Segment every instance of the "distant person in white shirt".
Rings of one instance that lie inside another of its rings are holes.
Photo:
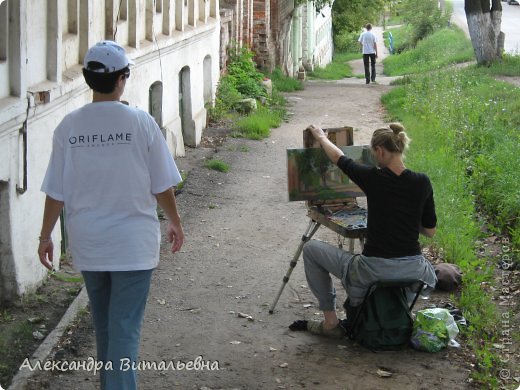
[[[168,219],[167,235],[174,253],[183,245],[184,235],[176,205],[173,187],[182,180],[160,129],[153,118],[145,111],[127,106],[120,101],[130,74],[130,61],[123,48],[113,41],[102,41],[90,48],[85,55],[83,73],[86,82],[93,91],[93,101],[66,115],[54,132],[52,153],[41,190],[47,194],[38,252],[41,263],[52,271],[53,249],[51,233],[64,206],[69,245],[74,267],[82,273],[89,298],[95,329],[98,361],[104,362],[101,372],[101,390],[133,390],[137,388],[136,369],[120,369],[125,361],[128,367],[136,366],[139,348],[140,333],[153,270],[158,265],[161,233],[156,207],[160,205]]]
[[[376,46],[377,39],[371,30],[372,30],[372,26],[369,22],[365,27],[366,31],[361,34],[358,41],[362,49],[364,66],[366,82],[368,85],[370,81],[375,82],[376,76],[376,71],[375,66],[377,55],[377,44]],[[370,73],[369,66],[369,60],[371,63],[371,71]]]

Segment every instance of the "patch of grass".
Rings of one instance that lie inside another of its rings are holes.
[[[384,61],[384,70],[385,74],[392,76],[421,73],[441,68],[453,64],[470,61],[474,59],[474,53],[471,43],[460,29],[456,27],[452,27],[439,30],[419,42],[414,50],[407,50],[401,53],[387,57]],[[394,35],[394,41],[398,44]]]
[[[403,23],[403,17],[400,15],[395,15],[388,17],[388,19],[386,21],[386,25],[389,26],[395,25],[399,25]]]
[[[32,335],[33,327],[30,323],[25,321],[10,325],[9,333],[8,333],[0,337],[0,349],[2,352],[2,356],[0,362],[0,382],[3,386],[7,384],[15,374],[19,366],[25,357],[25,351],[31,348],[35,343]]]
[[[41,342],[33,339],[32,332],[37,329],[45,334],[53,329],[58,323],[81,287],[80,274],[73,271],[69,256],[62,256],[59,274],[65,277],[50,276],[46,278],[41,286],[34,292],[25,294],[19,301],[10,304],[4,303],[0,306],[0,352],[0,384],[4,387],[9,384],[13,377],[17,372],[25,357],[31,356]],[[35,318],[40,318],[36,325],[28,321]],[[45,324],[44,330],[39,328]]]
[[[449,262],[455,263],[461,267],[464,275],[462,293],[458,302],[471,326],[462,330],[463,336],[477,353],[493,361],[491,348],[494,338],[485,335],[492,334],[498,317],[490,296],[482,291],[481,282],[492,283],[493,279],[485,260],[476,258],[474,247],[480,233],[476,221],[470,178],[466,175],[464,162],[459,158],[458,151],[454,148],[456,133],[452,128],[443,126],[440,120],[425,113],[421,109],[417,111],[410,110],[410,104],[417,99],[417,95],[409,90],[409,85],[398,87],[382,98],[393,118],[398,119],[405,125],[412,140],[412,146],[407,156],[407,164],[411,169],[427,173],[431,180],[434,190],[437,216],[438,220],[436,237],[429,242],[439,253],[440,257]],[[493,378],[491,366],[479,366],[488,377]]]
[[[431,72],[426,75],[410,76],[405,84],[393,90],[382,99],[393,118],[401,120],[406,126],[413,141],[407,160],[410,168],[428,173],[433,183],[438,220],[438,230],[433,245],[445,260],[458,264],[464,272],[464,287],[458,301],[469,324],[463,333],[467,343],[476,352],[478,369],[474,374],[474,379],[494,388],[498,385],[496,369],[502,365],[493,349],[493,343],[499,343],[497,334],[498,314],[490,294],[482,289],[483,285],[494,283],[494,270],[498,264],[476,256],[475,243],[480,235],[479,226],[484,222],[493,231],[510,236],[513,255],[519,251],[520,223],[520,193],[518,147],[520,143],[520,91],[513,86],[496,80],[486,74],[500,73],[515,66],[517,59],[510,59],[511,63],[505,66],[500,64],[485,69],[475,66],[459,70],[444,70]]]
[[[270,128],[275,128],[280,126],[282,119],[282,115],[280,111],[271,109],[267,107],[260,107],[259,109],[250,115],[239,119],[235,122],[234,127],[235,132],[232,135],[236,137],[243,137],[256,140],[260,140],[270,136]]]
[[[188,175],[188,173],[184,171],[180,171],[181,179],[182,179],[181,182],[179,182],[175,188],[176,193],[177,192],[180,192],[183,188],[185,185]]]
[[[479,67],[474,71],[480,74],[484,75],[503,76],[520,76],[520,55],[516,55],[504,54],[502,59],[493,63],[491,66],[487,67],[485,66]]]
[[[390,28],[386,30],[383,34],[385,45],[386,47],[390,47],[389,46],[388,36],[391,31],[392,35],[394,48],[394,53],[400,53],[406,49],[411,48],[412,44],[412,39],[411,35],[412,33],[410,25],[402,25],[404,26]]]
[[[247,145],[243,144],[238,144],[240,145],[230,145],[226,146],[226,150],[228,151],[235,152],[243,152],[245,153],[250,151],[250,149]]]
[[[303,83],[299,80],[289,77],[284,74],[281,69],[277,68],[271,73],[266,76],[272,80],[273,86],[277,90],[281,92],[292,92],[298,90],[303,90],[304,88]]]
[[[54,271],[56,272],[50,272],[50,276],[64,282],[75,283],[82,283],[83,279],[81,275],[75,276],[69,276],[63,273]]]
[[[206,161],[205,165],[207,168],[221,172],[228,172],[230,168],[229,164],[228,164],[221,160],[212,158]]]
[[[5,310],[0,311],[0,323],[12,321],[13,320],[13,316],[12,315],[8,310],[4,309]]]
[[[334,54],[332,62],[323,68],[315,68],[313,72],[309,72],[308,77],[312,79],[318,79],[337,80],[349,77],[353,77],[352,67],[346,62],[356,59],[362,58],[361,53],[343,52],[338,52]]]

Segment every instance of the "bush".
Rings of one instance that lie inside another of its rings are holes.
[[[451,16],[451,11],[448,7],[444,13],[439,9],[438,0],[405,0],[403,4],[403,17],[405,21],[413,27],[412,32],[412,46],[416,46],[416,43],[436,31],[447,26]]]
[[[243,98],[242,95],[236,88],[228,76],[222,76],[217,86],[215,102],[214,106],[208,108],[208,113],[211,121],[215,122],[220,120],[224,118],[228,112],[232,111],[235,105],[239,100]]]
[[[227,76],[231,84],[245,97],[257,99],[267,96],[266,90],[262,83],[264,75],[258,71],[253,60],[253,54],[248,47],[243,47],[241,48],[234,48],[230,50],[230,61],[227,67],[228,72]]]
[[[334,48],[341,52],[359,52],[359,44],[358,40],[361,33],[353,32],[342,32],[334,36]]]

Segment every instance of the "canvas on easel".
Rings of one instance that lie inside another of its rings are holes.
[[[302,149],[287,149],[288,173],[288,188],[290,201],[319,201],[342,200],[346,198],[352,198],[364,196],[363,191],[353,182],[334,164],[328,158],[323,149],[309,148]],[[345,154],[357,162],[371,166],[374,165],[369,147],[365,145],[363,146],[346,146],[340,147]]]
[[[361,189],[354,183],[328,158],[324,151],[314,139],[307,129],[304,133],[304,149],[287,149],[288,175],[288,183],[289,201],[308,201],[312,204],[329,203],[333,201],[343,202],[347,199],[365,195]],[[352,145],[352,127],[347,127],[332,129],[327,129],[327,134],[330,140],[348,156],[357,162],[371,166],[375,166],[369,146],[365,145]]]

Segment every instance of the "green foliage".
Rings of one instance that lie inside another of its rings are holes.
[[[243,97],[240,93],[232,83],[228,76],[222,76],[218,84],[216,92],[215,105],[212,107],[208,107],[208,113],[211,121],[218,121],[226,117],[234,108],[236,104]]]
[[[205,165],[207,168],[221,172],[225,172],[224,173],[229,171],[230,167],[228,164],[221,160],[212,158],[206,161]]]
[[[407,74],[421,73],[440,68],[449,65],[468,61],[472,60],[474,56],[471,44],[460,29],[455,28],[444,28],[432,34],[418,43],[415,50],[408,50],[401,53],[387,57],[383,60],[385,73],[392,76]],[[394,43],[396,39],[394,35]]]
[[[392,33],[394,49],[394,53],[400,53],[408,49],[413,48],[412,41],[412,25],[404,25],[399,27],[391,28],[384,32],[385,46],[389,47],[388,38],[388,33],[390,32]]]
[[[188,175],[188,173],[182,170],[180,171],[181,177],[181,182],[178,183],[175,187],[176,192],[179,191],[181,191],[184,187],[185,186]]]
[[[235,132],[232,134],[236,137],[243,137],[258,140],[268,137],[270,134],[270,129],[280,126],[282,119],[281,111],[273,110],[267,107],[260,107],[257,111],[246,117],[241,118],[237,120],[234,126]]]
[[[361,58],[361,54],[357,53],[335,52],[332,62],[328,64],[325,68],[315,68],[314,71],[308,74],[309,78],[325,79],[332,80],[338,80],[347,77],[353,77],[352,69],[347,62],[351,60]]]
[[[520,75],[520,56],[518,55],[504,54],[500,60],[496,61],[489,66],[484,66],[479,68],[479,73],[482,74],[492,75],[511,76],[516,76]]]
[[[266,90],[262,83],[264,75],[258,71],[253,60],[254,53],[247,47],[237,48],[236,47],[229,51],[229,56],[230,60],[227,68],[229,81],[234,88],[244,97],[257,99],[261,97],[267,97]]]
[[[13,320],[13,316],[10,314],[8,310],[5,309],[0,311],[0,323],[4,322],[8,322]]]
[[[341,35],[346,32],[353,33],[359,33],[364,26],[368,23],[375,25],[378,21],[380,15],[385,6],[385,0],[335,0],[332,7],[333,23],[333,30],[334,36]]]
[[[428,91],[424,87],[424,78],[414,78],[411,83],[395,88],[383,97],[383,102],[391,114],[393,119],[398,119],[404,124],[413,141],[412,146],[407,155],[407,164],[410,168],[427,173],[431,179],[434,190],[437,216],[438,220],[437,233],[433,240],[433,246],[445,261],[459,264],[464,274],[464,287],[459,303],[471,326],[466,329],[462,329],[464,337],[473,342],[474,350],[488,359],[489,347],[492,341],[485,334],[492,334],[493,326],[496,316],[490,296],[484,293],[481,288],[481,282],[491,282],[492,278],[484,260],[477,258],[474,252],[474,244],[479,235],[479,230],[475,220],[474,196],[471,191],[471,178],[466,175],[464,162],[460,159],[459,152],[455,146],[457,134],[453,127],[444,125],[443,118],[428,112],[425,102],[429,98]],[[490,375],[489,368],[481,367],[486,375]],[[443,114],[448,116],[452,112]]]
[[[459,264],[464,274],[464,287],[458,301],[470,326],[463,332],[468,344],[475,352],[478,370],[473,376],[476,380],[493,388],[498,385],[496,371],[500,364],[493,350],[498,314],[489,294],[482,290],[482,284],[493,283],[495,265],[475,255],[475,242],[480,234],[477,216],[486,218],[489,228],[509,236],[513,253],[520,249],[520,194],[518,146],[520,142],[520,92],[517,88],[489,77],[498,74],[513,74],[520,62],[518,58],[506,56],[503,61],[488,68],[474,66],[458,70],[437,70],[424,75],[408,76],[401,86],[395,88],[381,99],[394,119],[399,119],[405,124],[413,141],[408,157],[408,165],[413,169],[425,172],[430,176],[434,188],[438,221],[438,232],[433,241],[433,245],[445,260]],[[447,45],[428,44],[429,40],[439,39],[435,35],[444,34],[443,30],[425,39],[409,56],[396,56],[394,74],[413,73],[440,67],[446,59],[441,59],[443,53],[450,50]],[[426,56],[425,63],[414,69],[411,64]],[[418,54],[425,48],[420,45],[429,46],[429,53]]]
[[[83,282],[83,278],[81,275],[75,276],[69,276],[64,273],[54,271],[50,273],[50,277],[52,277],[59,280],[64,282],[75,283],[79,283]]]
[[[292,92],[298,90],[303,90],[304,88],[303,83],[299,80],[289,77],[284,74],[280,68],[276,68],[272,73],[267,75],[271,80],[275,89],[280,92]]]
[[[437,0],[405,0],[402,4],[403,18],[405,22],[413,27],[412,32],[412,46],[415,46],[417,42],[431,34],[437,30],[447,26],[451,16],[451,10],[448,6],[444,13],[440,10]]]
[[[359,53],[360,49],[358,40],[360,35],[358,32],[353,32],[343,31],[334,35],[334,47],[336,51],[343,52],[354,52]],[[360,54],[357,55],[360,56]]]

